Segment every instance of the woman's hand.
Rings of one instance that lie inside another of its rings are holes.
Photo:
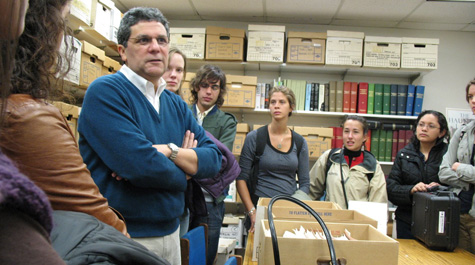
[[[256,210],[255,210],[248,216],[250,217],[251,225],[249,231],[250,232],[254,232],[255,230],[256,213]]]
[[[420,182],[416,184],[411,190],[411,194],[414,194],[416,192],[426,192],[427,190],[426,184],[422,182]]]
[[[455,162],[452,166],[452,170],[455,171],[456,171],[460,164],[459,162]]]

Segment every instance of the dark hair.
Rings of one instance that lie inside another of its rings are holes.
[[[436,145],[445,140],[446,140],[448,144],[450,141],[450,134],[448,126],[448,123],[445,116],[441,113],[437,111],[433,110],[423,110],[418,116],[415,122],[414,126],[412,130],[413,132],[413,136],[412,136],[410,141],[415,145],[419,145],[419,141],[416,134],[418,124],[422,117],[426,115],[431,114],[435,116],[437,118],[440,128],[441,133],[444,129],[446,131],[445,135],[442,137],[437,139],[436,144]]]
[[[134,7],[125,13],[121,20],[120,25],[118,29],[117,36],[118,43],[126,47],[131,34],[131,27],[142,21],[156,21],[161,23],[165,27],[167,34],[168,39],[169,37],[169,23],[165,16],[161,12],[158,8],[144,7]]]
[[[216,104],[219,109],[223,105],[224,101],[224,97],[226,93],[226,76],[219,66],[207,64],[200,67],[195,76],[190,83],[191,96],[190,97],[192,103],[195,104],[198,99],[198,92],[196,92],[200,90],[200,85],[203,81],[220,82],[220,92],[217,99]]]
[[[170,61],[171,61],[174,54],[178,54],[182,56],[184,61],[183,74],[183,78],[187,77],[186,76],[186,62],[187,58],[185,54],[182,51],[175,47],[173,47],[169,49],[168,60],[168,66],[170,65]],[[183,98],[183,94],[181,86],[182,86],[183,81],[182,79],[178,89],[175,93],[181,97]]]
[[[275,86],[277,87],[273,87],[269,92],[269,100],[270,100],[273,94],[277,92],[281,92],[287,99],[292,110],[294,110],[296,105],[296,98],[294,92],[289,88],[285,86]],[[289,112],[289,118],[292,114],[292,111]]]
[[[365,118],[361,116],[355,115],[346,115],[342,123],[341,127],[344,127],[344,124],[349,120],[354,120],[360,122],[362,126],[364,135],[368,135],[367,134],[369,130],[369,127]]]
[[[475,79],[472,80],[467,84],[466,89],[466,100],[469,104],[470,103],[469,98],[469,92],[470,86],[475,85]]]
[[[63,9],[70,0],[30,0],[28,9],[25,20],[25,30],[19,39],[18,46],[15,56],[15,65],[13,73],[11,94],[26,94],[30,95],[34,98],[47,98],[56,88],[60,79],[69,71],[70,65],[70,57],[59,52],[60,36],[68,34],[66,23],[61,14]],[[65,42],[66,50],[65,54],[71,54],[70,44]]]

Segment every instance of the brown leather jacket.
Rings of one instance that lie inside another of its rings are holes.
[[[5,124],[1,131],[0,140],[0,146],[5,154],[16,163],[21,172],[27,176],[38,186],[46,192],[54,210],[64,210],[82,212],[94,216],[103,222],[112,226],[127,236],[126,225],[108,205],[107,199],[103,197],[93,180],[81,156],[73,133],[68,126],[67,121],[56,107],[39,99],[35,100],[31,96],[24,94],[14,94],[9,96],[5,118]]]

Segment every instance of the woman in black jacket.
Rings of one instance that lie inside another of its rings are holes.
[[[426,110],[421,113],[417,119],[413,130],[414,134],[410,143],[398,152],[387,181],[387,188],[388,198],[393,204],[397,205],[396,213],[396,220],[397,238],[413,239],[414,237],[411,232],[412,210],[412,201],[414,192],[425,192],[430,188],[441,184],[438,175],[439,167],[447,148],[447,144],[450,138],[447,121],[445,117],[442,113],[431,110]]]

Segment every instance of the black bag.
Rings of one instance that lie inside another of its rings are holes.
[[[460,215],[460,201],[452,191],[441,191],[439,190],[434,192],[416,192],[413,197],[412,218],[411,229],[413,235],[424,243],[431,249],[452,251],[458,246]]]

